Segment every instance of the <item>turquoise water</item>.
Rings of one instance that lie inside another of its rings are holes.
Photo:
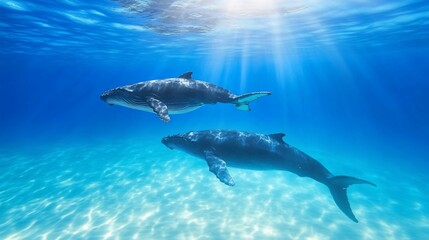
[[[83,1],[5,0],[0,5],[0,239],[411,239],[429,239],[428,179],[429,107],[427,96],[429,89],[429,5],[423,1],[350,1],[346,2],[298,1],[108,1],[87,2]],[[206,129],[228,129],[268,134],[284,132],[285,141],[313,157],[335,174],[353,176],[373,182],[378,186],[354,185],[347,189],[350,203],[359,223],[354,223],[339,210],[325,186],[311,179],[280,171],[254,171],[235,168],[228,169],[237,185],[229,187],[219,182],[209,170],[205,161],[177,150],[170,150],[160,142],[164,136]],[[141,81],[175,77],[192,70],[194,78],[222,86],[237,94],[269,90],[273,95],[252,102],[250,112],[239,111],[227,104],[208,105],[189,113],[171,116],[171,122],[165,124],[154,114],[106,104],[98,99],[101,93],[112,88]]]
[[[1,233],[4,239],[31,239],[35,238],[54,239],[108,239],[113,238],[136,239],[330,239],[424,239],[429,225],[426,193],[428,189],[423,180],[426,176],[422,174],[407,176],[392,185],[392,180],[404,174],[404,169],[393,167],[388,170],[381,166],[374,167],[372,163],[353,158],[344,163],[339,156],[326,160],[329,156],[315,153],[333,172],[342,172],[355,176],[363,176],[378,184],[377,188],[361,185],[349,187],[349,197],[355,214],[360,221],[357,225],[343,215],[335,205],[327,188],[310,179],[298,177],[292,174],[278,171],[268,172],[229,168],[237,185],[232,188],[222,184],[207,170],[205,161],[174,151],[168,151],[159,143],[130,138],[125,140],[110,141],[100,140],[91,144],[75,144],[58,143],[14,153],[2,154],[1,201]]]

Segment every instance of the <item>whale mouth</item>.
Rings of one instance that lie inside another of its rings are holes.
[[[175,149],[170,145],[171,141],[169,141],[171,137],[169,135],[168,137],[164,137],[161,141],[162,145],[163,144],[170,149]]]
[[[180,134],[176,135],[173,135],[165,137],[161,140],[161,141],[164,145],[170,149],[174,149],[179,147],[180,149],[186,142],[187,144],[188,139],[182,135]]]
[[[105,102],[107,102],[108,96],[109,98],[110,91],[107,91],[105,92],[100,95],[100,99]]]

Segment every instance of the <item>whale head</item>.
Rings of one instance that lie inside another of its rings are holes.
[[[126,99],[128,98],[129,92],[127,89],[121,88],[115,88],[107,91],[106,91],[100,95],[100,99],[110,105],[124,105],[125,102],[126,104]]]
[[[163,138],[161,142],[167,147],[171,149],[184,149],[188,147],[188,146],[192,144],[185,134],[176,134],[178,135],[174,135],[168,136]]]
[[[198,141],[198,136],[193,132],[188,132],[190,133],[183,134],[179,134],[168,136],[163,138],[161,142],[167,147],[171,149],[177,149],[185,151],[192,154],[197,154],[195,153],[199,152],[200,147]]]

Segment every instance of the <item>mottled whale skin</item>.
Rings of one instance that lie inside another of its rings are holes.
[[[207,82],[191,79],[192,72],[187,72],[176,78],[171,78],[160,80],[152,80],[124,86],[112,89],[105,92],[100,96],[101,100],[111,105],[118,105],[134,109],[156,113],[160,119],[166,122],[170,121],[170,114],[179,114],[189,112],[207,104],[226,103],[230,103],[235,105],[237,109],[250,112],[249,103],[261,97],[272,94],[269,92],[256,92],[245,94],[238,96],[223,88]]]
[[[228,172],[227,166],[256,170],[279,170],[288,171],[296,174],[301,177],[308,177],[326,185],[329,189],[337,205],[345,215],[355,222],[358,222],[351,209],[347,196],[347,186],[354,184],[369,184],[374,186],[376,185],[365,180],[347,176],[338,176],[334,175],[319,162],[303,152],[283,141],[285,134],[279,133],[267,135],[237,131],[215,130],[208,130],[204,131],[192,131],[185,134],[178,134],[162,138],[162,143],[171,149],[179,149],[195,156],[206,160],[210,171],[214,173],[219,180],[229,186],[234,186],[235,184],[233,179]]]

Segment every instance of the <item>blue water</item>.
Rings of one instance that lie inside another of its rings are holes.
[[[429,239],[428,177],[429,135],[429,5],[426,1],[280,1],[236,0],[154,1],[2,0],[0,7],[0,239]],[[268,172],[229,168],[237,186],[229,187],[219,182],[202,160],[179,151],[166,148],[160,141],[166,135],[205,129],[230,129],[268,134],[286,132],[285,141],[314,157],[335,174],[355,176],[376,183],[377,187],[363,185],[351,186],[347,192],[358,223],[351,222],[336,206],[326,187],[309,178],[301,178],[289,172],[273,171]],[[194,78],[222,86],[237,94],[255,91],[271,91],[272,95],[253,102],[251,112],[239,111],[227,104],[210,105],[186,114],[172,115],[170,124],[160,121],[156,115],[117,106],[110,107],[99,99],[100,93],[115,87],[146,80],[175,77],[192,70]]]

